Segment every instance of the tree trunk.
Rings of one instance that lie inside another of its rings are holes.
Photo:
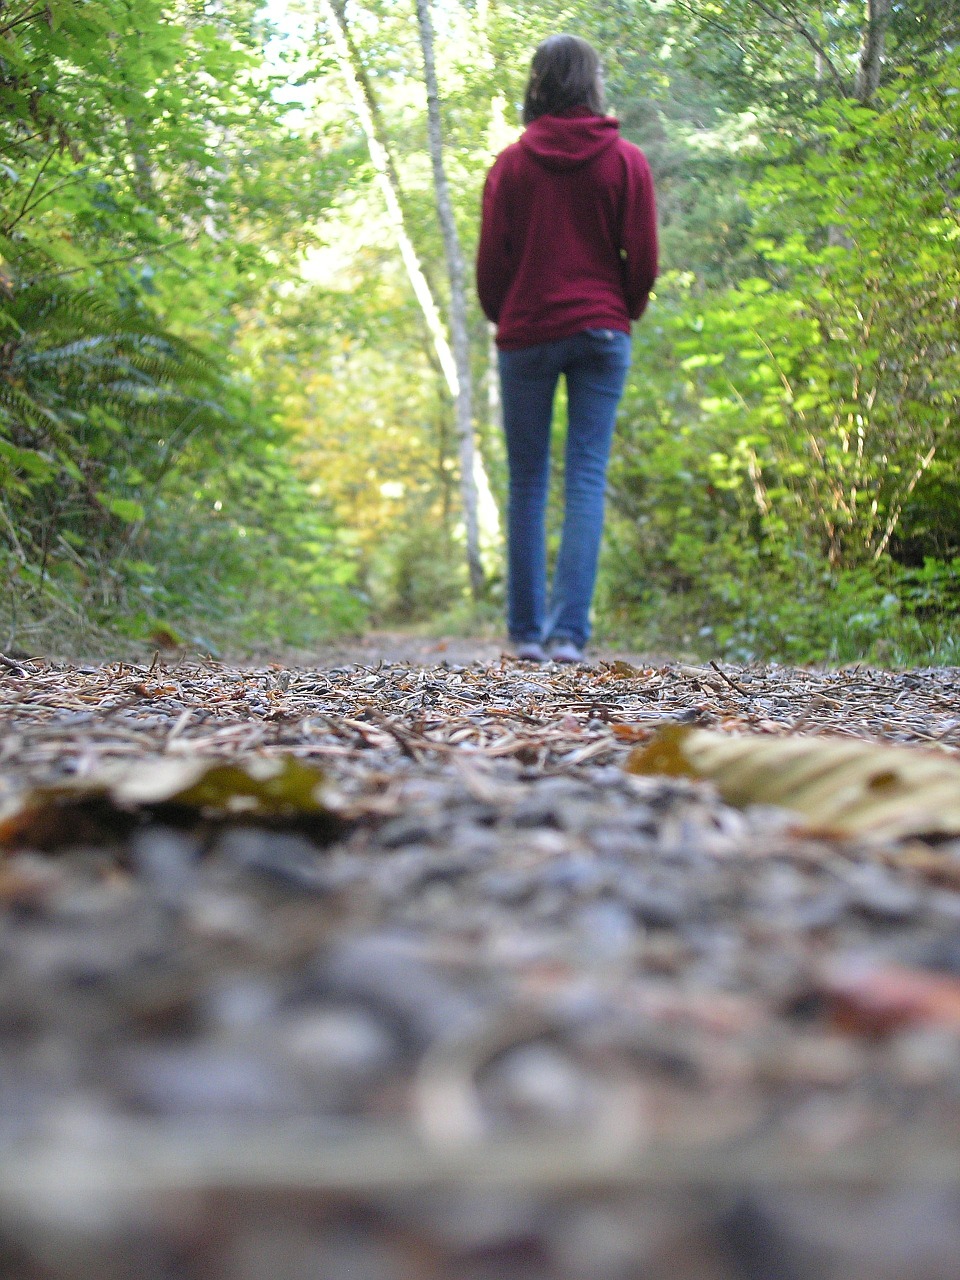
[[[469,439],[465,444],[462,426],[462,387],[466,387],[467,411],[470,415],[469,346],[464,364],[463,353],[457,350],[459,343],[456,318],[451,308],[451,328],[454,338],[453,350],[436,300],[407,229],[397,174],[380,120],[372,88],[361,65],[348,28],[342,0],[319,0],[319,7],[329,30],[340,71],[347,83],[353,106],[363,129],[375,175],[406,270],[426,324],[446,385],[456,404],[460,446],[461,484],[467,540],[468,568],[473,595],[478,595],[484,583],[479,547],[479,515],[481,508],[496,534],[497,514],[482,459],[473,446],[472,423],[468,415]],[[461,256],[460,266],[464,324],[463,332],[467,337]]]
[[[891,16],[892,0],[866,0],[865,24],[861,42],[860,56],[853,88],[853,97],[862,105],[867,106],[879,85],[882,67],[886,33]],[[842,227],[831,225],[828,229],[828,244],[832,247],[853,248],[853,243]]]
[[[155,197],[154,173],[148,150],[144,144],[137,125],[130,116],[124,116],[125,130],[130,148],[134,169],[133,187],[137,198],[144,204],[150,204]]]
[[[346,56],[344,61],[338,44],[337,52],[342,71],[355,81],[351,86],[351,92],[359,91],[368,110],[372,132],[382,149],[388,179],[406,221],[407,217],[400,181],[387,140],[387,134],[374,90],[348,24],[345,11],[346,0],[332,0],[329,4],[320,6],[333,12],[337,30],[342,38]],[[434,296],[436,292],[425,265],[421,263],[421,268]]]
[[[878,87],[881,73],[886,33],[891,16],[892,0],[867,0],[866,25],[864,29],[859,62],[854,89],[854,96],[862,105],[867,105]]]
[[[458,381],[456,404],[457,433],[467,541],[467,555],[471,586],[475,599],[482,593],[484,582],[479,536],[478,493],[473,478],[476,465],[476,450],[473,427],[472,382],[463,261],[444,164],[440,106],[434,55],[434,35],[428,0],[416,0],[427,100],[428,136],[434,180],[435,198],[443,242],[450,292],[450,328]]]

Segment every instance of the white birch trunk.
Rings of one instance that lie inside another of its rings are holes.
[[[363,129],[375,175],[408,277],[421,310],[447,387],[457,406],[461,483],[470,583],[475,596],[483,587],[483,573],[479,547],[479,512],[482,506],[488,522],[492,521],[496,532],[497,512],[482,459],[473,446],[473,433],[470,418],[469,449],[465,442],[462,427],[463,388],[466,387],[467,410],[470,414],[469,347],[464,364],[462,355],[454,354],[457,343],[457,321],[451,313],[451,327],[455,342],[452,348],[442,316],[406,226],[396,173],[387,144],[378,125],[370,87],[365,83],[352,46],[342,7],[331,0],[318,0],[319,10],[328,28],[339,68],[346,82],[353,108]],[[466,330],[462,259],[460,300],[464,303],[464,334]]]

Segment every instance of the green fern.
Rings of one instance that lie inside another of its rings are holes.
[[[187,440],[218,437],[229,417],[220,400],[221,380],[214,363],[188,343],[169,332],[141,305],[124,303],[95,289],[32,285],[0,298],[0,441],[4,446],[0,491],[19,519],[20,535],[27,543],[47,540],[49,527],[60,537],[68,524],[107,533],[134,499],[121,478],[125,474],[139,475],[147,485],[166,472]],[[48,459],[39,467],[32,459]]]

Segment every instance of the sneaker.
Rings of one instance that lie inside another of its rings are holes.
[[[583,651],[571,641],[563,641],[551,646],[550,657],[554,662],[569,664],[580,663],[584,661]]]
[[[542,663],[547,661],[547,655],[545,650],[542,645],[536,642],[529,642],[518,645],[516,655],[517,660],[521,661]]]

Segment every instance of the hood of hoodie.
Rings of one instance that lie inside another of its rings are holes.
[[[527,126],[519,141],[519,145],[547,169],[561,171],[578,168],[588,163],[601,153],[617,143],[619,136],[619,123],[615,118],[588,113],[583,109],[573,109],[577,112],[559,116],[543,115]]]

